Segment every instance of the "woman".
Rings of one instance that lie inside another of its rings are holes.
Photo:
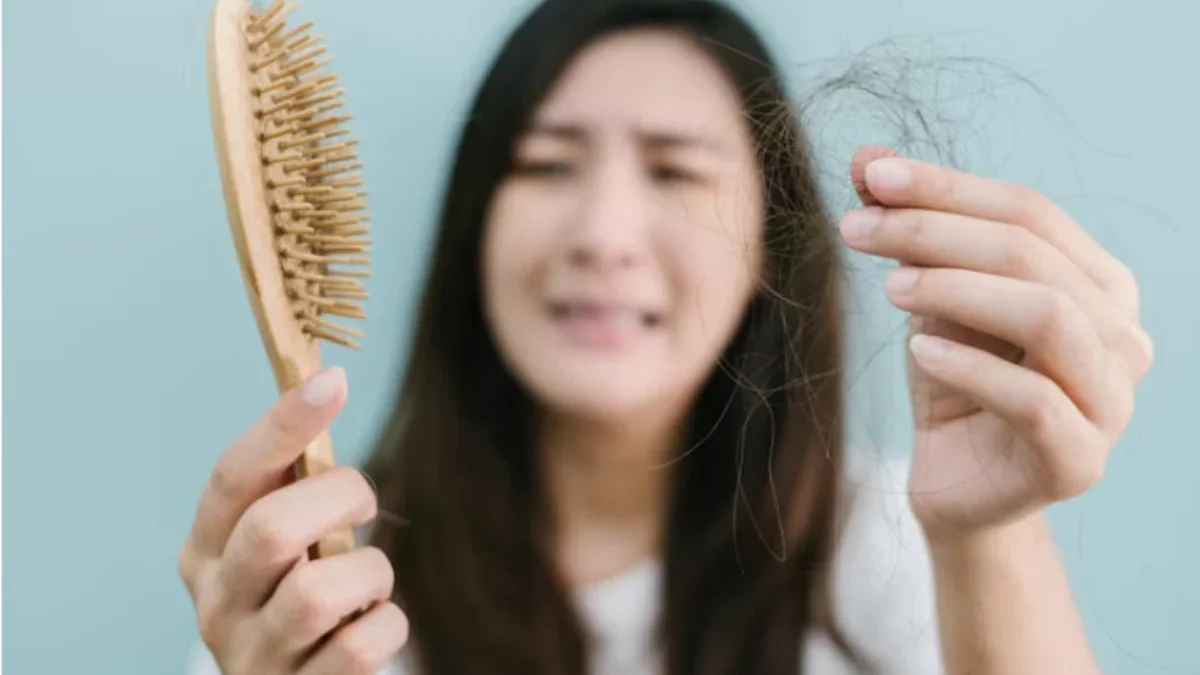
[[[243,675],[562,673],[780,674],[889,673],[1098,673],[1040,511],[1094,484],[1132,411],[1132,393],[1150,363],[1150,342],[1137,323],[1137,290],[1131,275],[1053,204],[1029,190],[864,149],[851,166],[866,206],[833,223],[820,206],[813,159],[790,114],[778,72],[754,32],[730,10],[703,0],[546,0],[514,32],[480,90],[459,145],[404,388],[369,469],[379,493],[355,470],[337,470],[281,488],[277,479],[309,439],[332,421],[348,395],[343,374],[331,369],[286,395],[220,458],[179,561],[209,653],[195,671]],[[904,262],[887,283],[891,302],[913,314],[910,373],[917,437],[908,485],[910,512],[889,511],[842,447],[843,393],[838,244]],[[400,515],[407,525],[378,524],[371,547],[316,562],[303,560],[306,546],[334,528],[367,523],[379,512]],[[920,527],[905,541],[904,518]]]

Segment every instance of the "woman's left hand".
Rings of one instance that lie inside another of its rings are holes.
[[[886,282],[892,304],[910,313],[909,379],[916,429],[910,496],[914,511],[930,537],[953,539],[1009,523],[1088,489],[1102,476],[1108,454],[1129,422],[1134,406],[1134,390],[1152,363],[1153,343],[1139,324],[1139,292],[1132,273],[1050,200],[1027,188],[898,157],[877,148],[865,148],[856,154],[851,172],[867,207],[847,215],[840,224],[844,239],[854,250],[902,261]]]

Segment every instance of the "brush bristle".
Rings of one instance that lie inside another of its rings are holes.
[[[276,234],[276,245],[292,308],[305,335],[356,348],[353,337],[363,337],[361,331],[330,320],[330,316],[365,320],[362,303],[368,296],[360,280],[368,276],[370,244],[366,205],[355,147],[345,124],[351,117],[340,113],[343,92],[336,76],[322,72],[328,61],[318,59],[325,51],[320,37],[310,34],[311,22],[290,28],[285,21],[296,5],[278,0],[261,12],[250,16],[246,31],[250,67],[254,76],[260,146]]]

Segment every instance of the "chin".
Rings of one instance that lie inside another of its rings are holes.
[[[643,373],[635,378],[621,377],[619,373],[587,372],[592,369],[575,369],[564,367],[551,372],[531,373],[524,379],[531,394],[541,407],[559,414],[593,421],[614,422],[635,418],[661,405],[666,392],[655,391],[646,385],[654,376]]]

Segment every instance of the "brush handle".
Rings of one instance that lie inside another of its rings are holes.
[[[328,429],[321,432],[305,449],[303,453],[292,465],[293,476],[296,481],[332,470],[336,465],[331,436]],[[309,547],[309,559],[325,558],[353,550],[356,546],[354,531],[350,528],[345,528],[330,533],[324,538]],[[296,361],[284,358],[279,376],[280,391],[287,391],[303,383],[312,373],[307,374],[298,365]]]

